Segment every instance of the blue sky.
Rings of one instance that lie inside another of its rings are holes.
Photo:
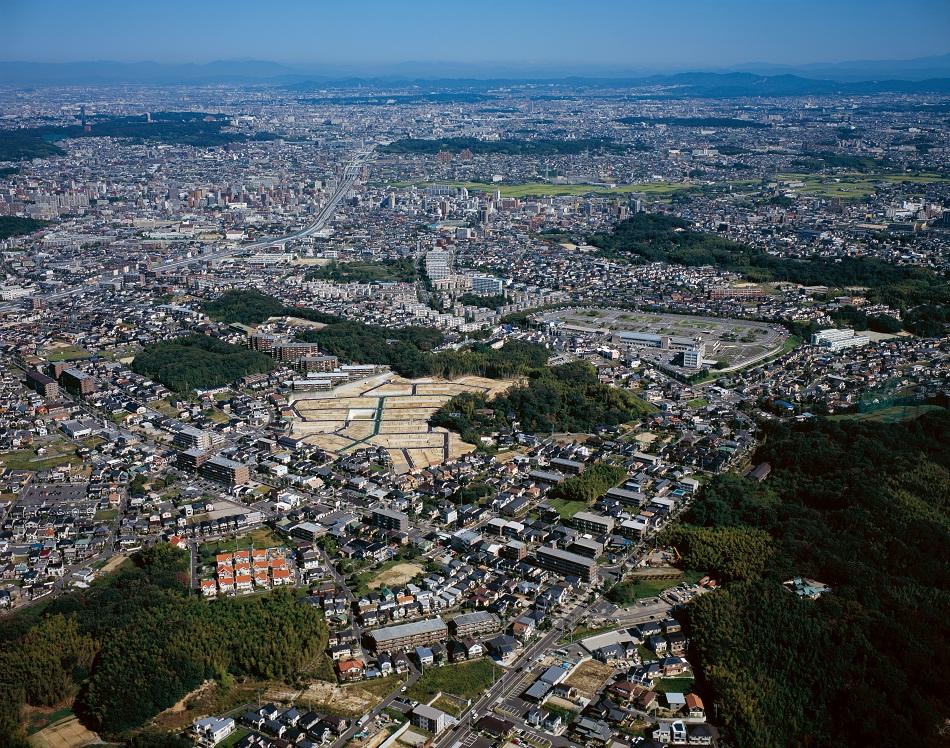
[[[448,61],[466,63],[519,63],[566,68],[662,69],[702,66],[711,68],[751,61],[792,64],[860,59],[896,59],[950,53],[950,0],[613,0],[440,0],[227,0],[0,0],[0,59],[60,62],[86,60],[201,62],[223,59],[250,58],[296,64],[326,64],[363,67],[410,61]]]

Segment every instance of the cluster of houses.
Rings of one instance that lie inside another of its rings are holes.
[[[227,739],[240,725],[249,732],[234,744],[233,748],[313,748],[331,742],[345,732],[349,725],[348,720],[310,711],[303,711],[294,707],[281,707],[271,704],[247,708],[238,718],[212,716],[199,719],[193,723],[191,733],[199,745],[209,748]]]
[[[239,594],[269,589],[294,583],[294,571],[288,564],[286,548],[281,547],[263,549],[237,550],[233,552],[217,554],[215,560],[215,578],[201,580],[201,588],[204,596],[213,597],[217,595]]]

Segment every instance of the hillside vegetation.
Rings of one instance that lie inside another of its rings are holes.
[[[115,738],[141,725],[210,678],[225,682],[229,676],[292,679],[316,671],[327,641],[327,630],[317,610],[300,604],[289,590],[243,600],[224,600],[211,603],[189,595],[182,580],[188,578],[188,554],[161,543],[138,554],[135,567],[85,591],[67,594],[50,603],[41,615],[28,611],[0,622],[0,742],[5,746],[26,746],[21,723],[24,705],[39,707],[71,706],[88,726]]]
[[[195,389],[209,389],[222,386],[247,375],[268,372],[275,368],[275,361],[269,356],[201,334],[196,334],[157,343],[145,347],[135,358],[131,367],[135,372],[157,380],[175,392],[185,392]]]
[[[592,432],[603,426],[612,426],[638,419],[653,411],[653,407],[627,391],[600,383],[593,366],[584,362],[573,362],[555,367],[545,367],[531,372],[525,383],[491,399],[480,393],[463,393],[449,400],[429,419],[432,425],[441,426],[460,433],[465,441],[478,444],[480,437],[511,430],[516,421],[527,433],[578,432]]]
[[[945,674],[950,671],[950,588],[950,416],[940,411],[900,425],[832,420],[770,427],[755,460],[770,462],[773,473],[763,485],[731,474],[714,478],[691,509],[687,525],[671,529],[665,539],[679,547],[687,567],[708,569],[725,582],[721,591],[701,596],[686,607],[687,624],[700,690],[713,704],[730,743],[745,746],[797,746],[808,745],[875,746],[938,745],[936,735],[950,710]],[[832,591],[815,600],[802,599],[781,584],[800,575],[831,585]]]

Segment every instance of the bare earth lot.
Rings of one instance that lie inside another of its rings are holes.
[[[381,573],[366,585],[371,589],[377,589],[384,586],[400,586],[410,581],[423,571],[423,567],[417,564],[409,563],[401,563],[392,567]]]
[[[30,744],[36,748],[76,748],[102,742],[98,735],[90,731],[81,724],[76,717],[71,717],[48,727],[29,737]]]
[[[473,450],[475,446],[463,442],[457,434],[428,426],[428,420],[434,412],[453,396],[465,392],[482,392],[489,396],[505,391],[515,382],[508,380],[494,380],[473,376],[463,377],[449,381],[426,378],[409,380],[390,373],[340,386],[326,393],[306,393],[294,397],[292,403],[297,416],[293,425],[293,434],[331,453],[344,454],[369,446],[378,446],[386,449],[398,474],[422,469],[460,456]]]

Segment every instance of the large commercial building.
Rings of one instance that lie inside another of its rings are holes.
[[[576,576],[585,581],[590,582],[595,581],[597,574],[597,565],[595,560],[564,550],[544,546],[537,549],[536,554],[536,564],[542,568],[555,572],[563,576]]]
[[[370,646],[375,652],[398,651],[424,645],[438,641],[446,641],[448,637],[448,629],[444,621],[440,617],[385,627],[367,633],[366,637]]]
[[[206,460],[200,467],[201,474],[207,478],[233,487],[246,484],[250,479],[250,473],[248,465],[219,456]]]
[[[862,335],[857,335],[853,329],[841,329],[829,328],[817,332],[812,335],[812,344],[834,351],[852,347],[860,347],[869,344],[870,340],[868,336]]]
[[[502,295],[504,288],[503,280],[491,276],[474,274],[471,279],[472,281],[472,292],[478,295],[493,296]]]
[[[372,509],[372,518],[373,524],[384,529],[405,532],[409,530],[409,518],[405,513],[380,507]]]

